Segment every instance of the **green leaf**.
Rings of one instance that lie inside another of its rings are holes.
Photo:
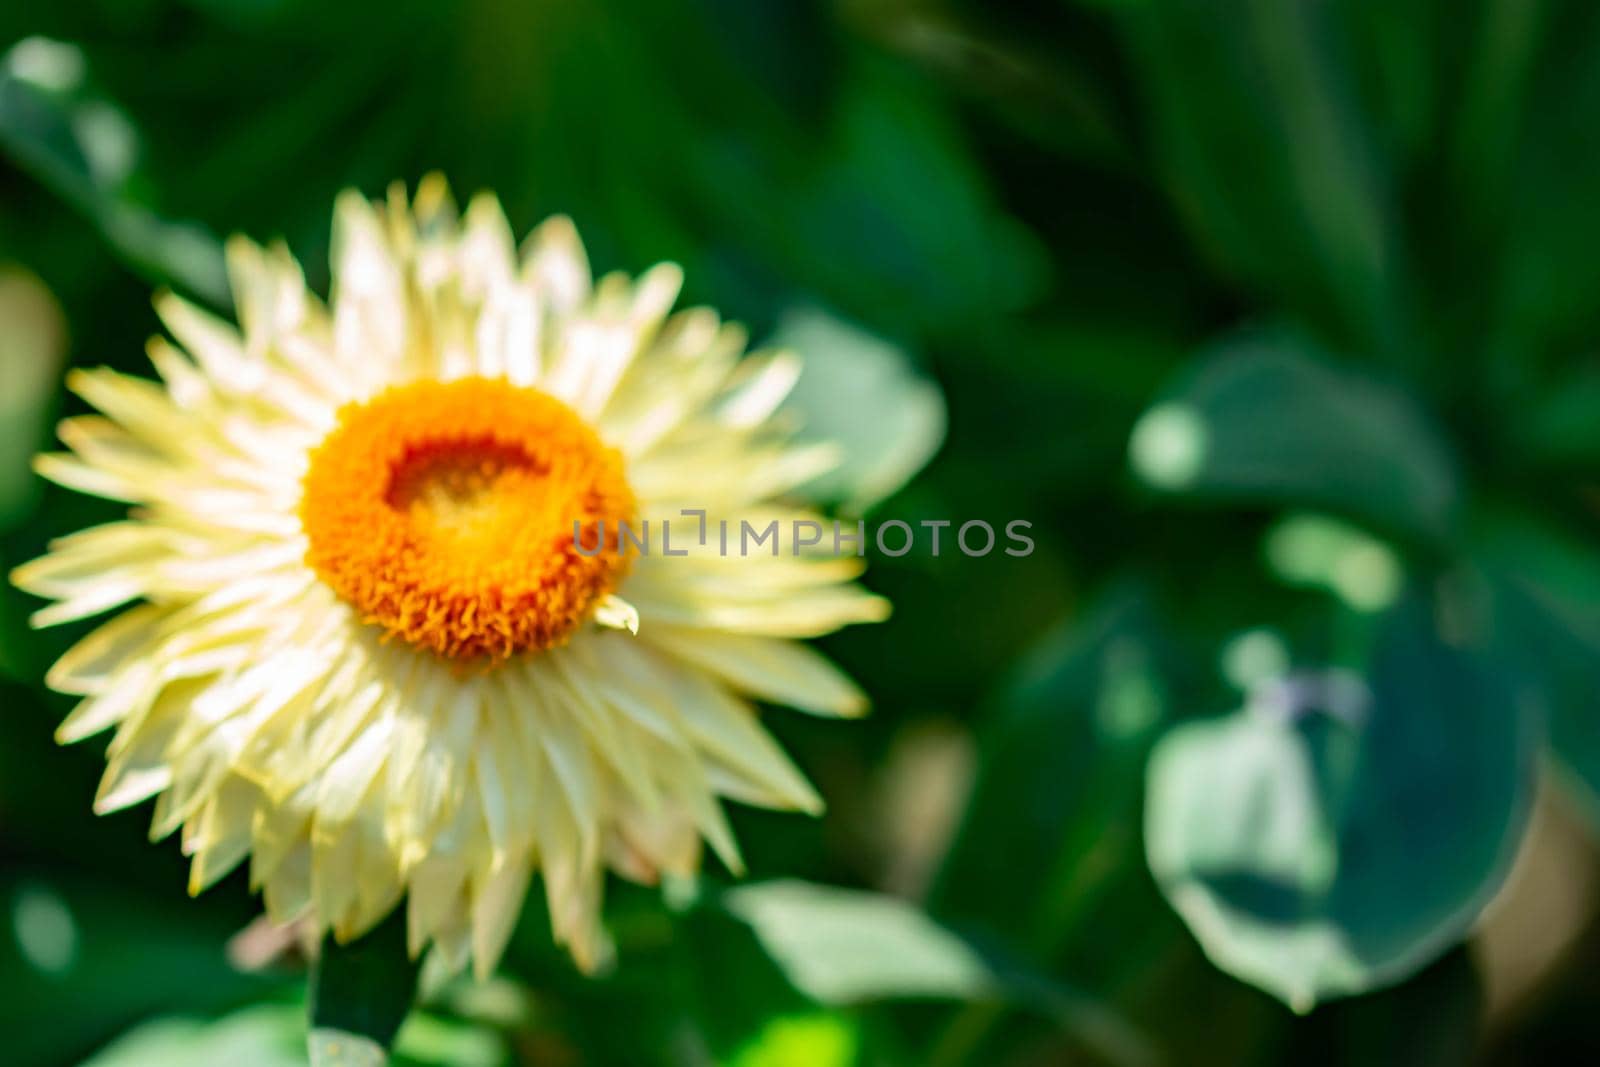
[[[1589,817],[1600,825],[1600,557],[1589,545],[1563,535],[1558,529],[1523,520],[1503,519],[1487,522],[1479,532],[1478,552],[1496,582],[1496,635],[1505,658],[1529,671],[1547,719],[1549,743],[1559,765],[1576,785]]]
[[[1462,937],[1505,876],[1529,806],[1537,752],[1537,725],[1503,674],[1435,634],[1426,604],[1408,600],[1387,619],[1363,682],[1347,674],[1294,675],[1232,716],[1177,727],[1156,747],[1147,776],[1146,843],[1149,866],[1167,897],[1217,966],[1304,1011],[1324,999],[1380,988],[1412,974]]]
[[[338,1029],[315,1027],[307,1035],[307,1045],[312,1067],[384,1067],[390,1062],[385,1046],[369,1038]]]
[[[85,1063],[85,1067],[305,1067],[307,1038],[303,1010],[298,1004],[271,1003],[247,1007],[216,1020],[164,1018],[145,1023],[122,1035]],[[416,1067],[502,1067],[508,1058],[503,1039],[486,1027],[418,1012],[409,1017],[397,1040],[396,1063]],[[350,1067],[386,1064],[385,1050],[374,1042],[342,1031],[313,1031],[309,1038],[311,1063]]]
[[[723,896],[725,907],[752,926],[763,945],[797,988],[824,1004],[850,1004],[872,999],[921,997],[967,999],[995,996],[1001,987],[995,972],[975,949],[904,901],[871,893],[831,888],[797,881],[780,881],[737,888]]]
[[[196,224],[164,222],[146,203],[140,191],[144,183],[139,170],[141,147],[138,131],[122,111],[90,87],[85,56],[75,45],[33,36],[14,45],[0,60],[0,147],[23,168],[93,221],[109,244],[134,267],[220,305],[228,296],[221,249],[214,237]]]
[[[1352,83],[1349,38],[1331,23],[1336,15],[1331,6],[1230,1],[1219,4],[1143,4],[1123,19],[1133,71],[1145,98],[1153,148],[1170,196],[1210,258],[1256,292],[1287,301],[1301,314],[1365,349],[1382,351],[1394,345],[1403,323],[1401,246],[1387,205],[1392,191],[1389,165]]]
[[[384,1050],[391,1046],[412,1005],[417,985],[417,966],[407,954],[404,910],[398,907],[386,920],[357,940],[343,946],[327,938],[312,976],[310,1013],[311,1031],[309,1046],[315,1067],[355,1067],[359,1065],[385,1063]]]
[[[1501,319],[1492,325],[1512,354],[1526,360],[1544,350],[1567,352],[1590,345],[1600,314],[1600,281],[1590,268],[1591,252],[1600,236],[1600,213],[1589,193],[1600,178],[1600,145],[1585,135],[1600,118],[1600,10],[1584,5],[1569,9],[1499,0],[1493,7],[1505,13],[1507,24],[1496,36],[1485,35],[1484,50],[1511,52],[1533,72],[1523,85],[1488,82],[1483,95],[1501,109],[1524,101],[1522,112],[1509,114],[1502,143],[1510,160],[1506,195],[1497,203],[1505,212],[1503,261],[1491,275],[1500,282],[1494,307]]]
[[[6,386],[0,393],[0,530],[9,527],[37,499],[38,483],[31,470],[31,456],[43,444],[66,349],[67,336],[65,318],[54,297],[32,273],[17,268],[0,267],[0,379]]]
[[[178,1019],[160,1019],[135,1028],[86,1061],[82,1067],[304,1067],[303,1024],[298,1006],[273,1004],[250,1007],[213,1022]]]
[[[395,1040],[395,1056],[397,1063],[405,1065],[437,1065],[441,1067],[503,1067],[510,1059],[504,1036],[485,1025],[413,1010],[402,1026]],[[473,989],[482,991],[487,986],[474,984]],[[513,1018],[511,1024],[521,1021]]]
[[[824,1005],[839,1006],[888,999],[940,999],[998,1001],[1037,1008],[1115,1063],[1146,1063],[1152,1058],[1144,1038],[1100,1004],[1046,979],[999,962],[907,902],[879,894],[786,880],[739,887],[722,896],[724,907],[750,925],[763,947],[797,989]]]
[[[1454,529],[1460,507],[1460,477],[1452,454],[1433,426],[1402,392],[1337,364],[1309,337],[1282,326],[1244,332],[1212,345],[1138,422],[1129,441],[1132,469],[1147,485],[1162,492],[1204,500],[1260,502],[1318,507],[1366,520],[1382,528],[1434,540],[1446,539]]]
[[[1542,397],[1525,411],[1517,412],[1522,418],[1511,427],[1522,451],[1535,461],[1550,465],[1579,467],[1590,466],[1600,460],[1600,372],[1589,370],[1564,376]]]
[[[1357,528],[1323,516],[1296,513],[1275,524],[1268,533],[1264,545],[1269,567],[1283,580],[1292,585],[1323,589],[1339,597],[1348,607],[1361,612],[1378,612],[1391,607],[1402,590],[1404,574],[1399,558],[1390,546]]]
[[[274,980],[235,971],[229,964],[223,945],[234,924],[212,912],[193,910],[192,902],[144,892],[107,875],[98,883],[71,880],[42,872],[0,882],[0,902],[9,936],[0,937],[0,988],[8,991],[0,1001],[0,1027],[7,1035],[4,1062],[17,1065],[50,1064],[85,1054],[134,1023],[159,1013],[179,1011],[203,1016],[223,1011],[273,988]],[[304,1029],[297,1023],[297,1046]],[[102,865],[115,862],[99,856]]]
[[[1142,592],[1122,589],[1108,597],[1095,611],[1044,636],[994,700],[993,714],[982,726],[982,758],[969,802],[930,899],[935,914],[1001,935],[1034,957],[1047,957],[1075,925],[1078,912],[1103,888],[1124,855],[1137,867],[1137,807],[1145,754],[1168,712],[1165,652],[1157,639],[1152,609]]]
[[[820,310],[802,309],[789,312],[781,321],[771,344],[799,352],[804,366],[786,405],[802,420],[801,440],[830,441],[841,447],[841,465],[812,482],[805,490],[817,499],[842,506],[847,512],[862,514],[906,484],[931,458],[943,440],[946,426],[945,402],[939,387],[916,371],[903,351]]]
[[[979,164],[964,128],[928,84],[897,64],[857,54],[847,62],[830,90],[831,106],[821,129],[787,126],[772,152],[731,151],[717,138],[686,161],[702,181],[702,193],[732,224],[732,235],[795,282],[851,314],[908,333],[968,324],[991,325],[998,314],[1023,306],[1043,288],[1045,258],[1037,238],[1003,209],[990,177]]]
[[[848,1067],[858,1061],[861,1041],[856,1026],[849,1019],[833,1013],[816,1013],[808,1015],[779,1017],[771,1020],[755,1038],[738,1052],[730,1067]]]

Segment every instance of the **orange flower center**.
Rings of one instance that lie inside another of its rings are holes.
[[[624,576],[627,558],[615,549],[618,524],[632,518],[635,506],[619,453],[605,446],[570,408],[543,392],[495,380],[472,378],[448,382],[427,381],[391,388],[373,399],[341,408],[336,426],[311,455],[299,514],[310,544],[306,562],[367,621],[415,646],[455,660],[496,659],[562,644]],[[606,548],[586,556],[574,542],[589,550],[599,547],[603,528]]]

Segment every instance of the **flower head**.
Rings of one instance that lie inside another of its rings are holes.
[[[39,472],[64,486],[136,505],[127,519],[66,536],[11,576],[18,587],[54,601],[34,617],[43,626],[123,609],[67,652],[48,674],[52,687],[84,698],[58,730],[64,743],[116,728],[95,808],[110,812],[155,796],[154,836],[180,831],[197,893],[246,859],[270,915],[353,939],[404,901],[412,953],[434,944],[449,965],[493,969],[535,872],[541,876],[556,936],[589,968],[607,952],[598,912],[606,868],[641,882],[698,869],[702,839],[734,870],[741,865],[719,799],[816,812],[820,800],[760,724],[755,699],[847,716],[865,705],[852,683],[796,640],[885,615],[885,603],[853,585],[859,561],[811,554],[725,558],[710,540],[685,539],[686,556],[622,552],[617,532],[700,508],[730,521],[810,518],[787,498],[834,459],[830,449],[794,445],[779,408],[799,368],[789,353],[743,355],[745,334],[704,308],[669,314],[681,280],[674,266],[593,281],[571,223],[552,218],[518,248],[495,200],[480,196],[459,219],[442,180],[426,179],[409,204],[402,189],[377,206],[348,193],[336,205],[331,300],[317,301],[290,255],[234,239],[227,250],[238,328],[168,294],[156,306],[178,344],[149,343],[160,384],[106,370],[75,371],[68,384],[101,414],[65,419],[59,433],[71,452],[39,457]]]

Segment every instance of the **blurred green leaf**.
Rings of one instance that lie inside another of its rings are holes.
[[[1177,727],[1151,755],[1146,806],[1146,845],[1150,865],[1164,893],[1217,965],[1304,1012],[1323,999],[1379,988],[1410,975],[1463,936],[1506,873],[1529,805],[1537,751],[1537,726],[1500,670],[1441,640],[1423,603],[1406,602],[1386,622],[1362,687],[1348,678],[1296,676],[1231,716]]]
[[[1194,665],[1173,642],[1166,611],[1142,585],[1132,582],[1111,588],[1092,609],[1057,626],[1037,642],[1008,680],[989,697],[990,714],[979,722],[980,764],[967,807],[930,896],[930,910],[953,927],[1005,945],[1009,950],[1117,1006],[1179,1063],[1234,1064],[1256,1040],[1260,1006],[1206,983],[1204,976],[1215,972],[1190,948],[1183,927],[1158,894],[1145,865],[1139,818],[1148,748],[1172,720],[1174,694],[1195,692],[1201,683]],[[947,1062],[984,1062],[1023,1020],[996,1012],[982,1025],[986,1031],[952,1038],[962,1057]],[[1204,1055],[1189,1045],[1192,1026],[1206,1025],[1210,1032]]]
[[[1022,306],[1038,290],[1044,270],[1043,251],[1031,233],[1002,209],[960,126],[927,87],[890,65],[868,59],[859,62],[843,83],[822,167],[797,194],[798,211],[780,211],[777,219],[788,227],[785,244],[804,254],[805,269],[829,281],[826,291],[846,300],[853,292],[871,296],[880,307],[863,306],[859,296],[845,306],[881,320],[889,313],[906,325],[980,321]]]
[[[385,1067],[390,1062],[385,1046],[365,1036],[338,1029],[313,1027],[307,1036],[306,1043],[312,1067]]]
[[[878,56],[853,52],[835,87],[824,130],[779,126],[771,143],[757,145],[713,139],[687,161],[699,183],[700,204],[726,217],[728,228],[753,257],[788,276],[791,292],[808,291],[859,320],[911,336],[964,323],[988,327],[996,317],[1022,308],[1043,289],[1047,257],[1036,236],[1003,208],[962,127],[929,86]],[[729,286],[748,281],[734,276]]]
[[[31,455],[42,446],[64,360],[67,340],[65,318],[54,297],[32,273],[13,267],[0,267],[0,379],[6,386],[0,393],[0,530],[10,526],[36,498],[38,483],[31,470]]]
[[[1339,597],[1346,605],[1360,612],[1379,612],[1391,607],[1403,589],[1404,573],[1399,558],[1389,545],[1357,528],[1325,516],[1296,514],[1285,517],[1268,532],[1264,546],[1269,566],[1282,579],[1290,584],[1323,589]]]
[[[917,372],[903,351],[820,310],[802,309],[789,312],[780,322],[770,344],[797,352],[803,357],[803,369],[786,404],[802,421],[801,439],[837,443],[843,456],[840,466],[809,484],[805,491],[821,501],[835,503],[851,514],[862,514],[906,484],[936,452],[944,436],[946,421],[945,401],[937,385]]]
[[[1590,252],[1600,238],[1600,216],[1589,193],[1600,179],[1600,144],[1587,134],[1600,114],[1600,10],[1589,4],[1521,4],[1500,0],[1494,5],[1505,25],[1497,36],[1485,35],[1483,49],[1490,58],[1502,52],[1531,71],[1525,86],[1488,74],[1481,93],[1492,105],[1519,104],[1506,118],[1512,177],[1507,195],[1492,205],[1505,210],[1505,252],[1497,276],[1501,285],[1494,308],[1499,315],[1492,337],[1503,351],[1521,364],[1505,367],[1507,374],[1524,374],[1529,363],[1550,353],[1591,348],[1596,326],[1600,326],[1600,285],[1590,267]]]
[[[1406,394],[1337,364],[1309,338],[1283,326],[1242,333],[1209,347],[1135,426],[1129,445],[1133,469],[1149,486],[1164,492],[1201,499],[1315,506],[1369,521],[1380,528],[1441,541],[1452,535],[1460,506],[1460,476],[1448,447]]]
[[[273,1004],[250,1007],[213,1022],[163,1018],[137,1027],[85,1062],[83,1067],[305,1067],[303,1016],[297,1006]]]
[[[343,945],[326,938],[313,975],[310,997],[311,1038],[309,1043],[314,1067],[345,1067],[384,1062],[382,1051],[390,1047],[414,1003],[418,966],[407,953],[404,908],[396,908],[388,918],[357,940]]]
[[[418,1065],[436,1065],[440,1067],[504,1067],[511,1057],[505,1040],[499,1033],[483,1025],[441,1016],[418,1010],[408,1015],[395,1040],[395,1062],[402,1067]]]
[[[1026,38],[1002,18],[983,18],[991,12],[964,13],[948,4],[922,3],[865,3],[848,8],[848,16],[886,47],[923,66],[941,82],[988,106],[993,119],[1064,154],[1105,165],[1126,164],[1129,147],[1120,140],[1125,131],[1115,129],[1108,86],[1093,68],[1097,40],[1065,32],[1043,41],[1038,35]],[[1131,0],[1100,0],[1113,6]]]
[[[1565,377],[1537,402],[1518,414],[1521,418],[1511,426],[1518,436],[1518,443],[1534,460],[1556,465],[1591,466],[1600,460],[1600,372],[1590,369]]]
[[[1255,291],[1276,296],[1343,339],[1372,351],[1392,350],[1399,335],[1404,281],[1387,167],[1354,89],[1346,39],[1332,30],[1327,6],[1230,1],[1221,5],[1144,4],[1124,18],[1129,47],[1152,120],[1156,152],[1171,194],[1211,257]]]
[[[841,889],[796,881],[776,881],[737,888],[721,897],[724,907],[749,924],[764,947],[796,988],[824,1005],[847,1005],[886,999],[940,999],[1002,1001],[1042,1011],[1114,1063],[1149,1063],[1154,1056],[1142,1036],[1102,1005],[1059,984],[999,962],[907,902],[871,892]]]
[[[1118,854],[1136,849],[1134,812],[1140,792],[1144,755],[1168,714],[1168,670],[1147,597],[1135,590],[1120,590],[1085,618],[1062,626],[1041,640],[993,701],[993,716],[982,726],[980,766],[962,822],[930,899],[935,914],[998,933],[1030,956],[1048,956],[1118,864]]]
[[[222,945],[230,926],[212,913],[195,914],[180,892],[171,897],[151,897],[109,879],[104,885],[87,885],[38,876],[0,882],[0,906],[4,906],[6,936],[0,936],[0,1026],[8,1035],[4,1061],[17,1067],[58,1063],[62,1055],[81,1054],[151,1012],[181,1010],[203,1013],[226,1009],[273,986],[273,981],[235,971],[228,962]]]
[[[999,995],[1003,985],[992,968],[971,946],[903,901],[875,894],[791,881],[781,881],[735,888],[722,898],[727,909],[748,923],[797,988],[824,1004],[842,1004],[891,997],[928,997],[966,999]]]
[[[860,1040],[854,1025],[847,1019],[835,1014],[818,1013],[804,1016],[784,1016],[773,1019],[752,1042],[739,1051],[729,1067],[848,1067],[857,1062]]]
[[[244,1008],[215,1020],[164,1018],[140,1024],[85,1062],[84,1067],[305,1067],[307,1039],[304,1010],[298,1003],[267,1003]],[[504,1067],[509,1057],[502,1038],[481,1026],[420,1012],[409,1017],[397,1040],[394,1062],[401,1067]],[[323,1031],[310,1034],[310,1062],[341,1067],[364,1067],[388,1062],[381,1046],[339,1031]]]
[[[89,87],[87,61],[77,45],[32,36],[14,45],[0,60],[0,148],[52,190],[92,220],[112,247],[135,267],[219,305],[228,295],[220,244],[197,225],[162,221],[141,196],[140,139],[137,129],[121,110]]]
[[[305,1067],[307,1061],[304,1011],[299,1005],[272,1003],[245,1008],[213,1021],[167,1018],[140,1024],[85,1062],[84,1067]],[[418,1012],[409,1018],[398,1039],[394,1062],[405,1067],[502,1067],[508,1060],[503,1040],[483,1027]],[[360,1067],[387,1062],[383,1047],[338,1031],[312,1033],[310,1062],[345,1067]]]
[[[1547,718],[1549,743],[1560,766],[1576,778],[1588,816],[1600,826],[1600,558],[1593,548],[1564,535],[1554,527],[1502,516],[1481,525],[1476,546],[1480,558],[1497,582],[1496,629],[1502,656],[1529,671]]]

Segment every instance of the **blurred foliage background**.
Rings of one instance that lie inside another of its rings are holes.
[[[561,3],[259,0],[15,0],[0,7],[0,568],[115,508],[36,483],[27,456],[48,443],[67,365],[103,363],[144,374],[152,287],[169,286],[225,308],[218,237],[285,238],[323,291],[333,195],[443,171],[459,191],[496,190],[519,230],[556,211],[573,214],[600,269],[682,263],[688,292],[811,358],[796,404],[853,449],[829,496],[875,519],[1031,520],[1038,551],[1025,558],[877,554],[868,581],[896,602],[893,620],[825,643],[875,697],[875,715],[858,725],[769,717],[830,804],[824,820],[734,811],[752,880],[610,893],[621,966],[600,981],[577,977],[530,908],[500,976],[486,986],[428,984],[398,1040],[402,1064],[1042,1065],[1047,1064],[1519,1064],[1599,1057],[1600,507],[1600,7],[1582,0],[838,0]],[[9,1065],[303,1064],[305,968],[292,935],[258,926],[242,872],[191,902],[177,843],[147,844],[144,811],[91,817],[100,742],[58,750],[50,736],[66,706],[40,680],[73,633],[29,631],[25,598],[4,586],[0,617],[0,1024]]]

